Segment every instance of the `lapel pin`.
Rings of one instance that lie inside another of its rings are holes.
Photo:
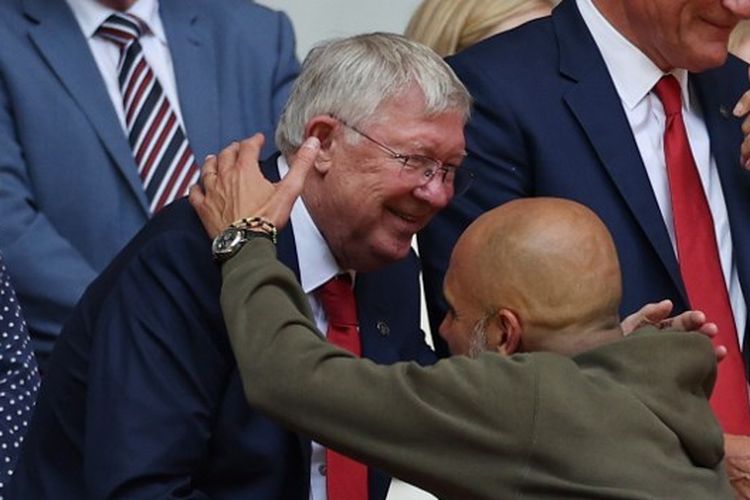
[[[376,327],[381,336],[388,336],[390,333],[390,328],[387,323],[383,320],[379,320],[376,325]]]
[[[732,117],[731,113],[725,105],[721,105],[719,109],[720,114],[723,118],[728,119]]]

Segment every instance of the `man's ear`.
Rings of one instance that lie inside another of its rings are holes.
[[[521,344],[521,338],[523,333],[523,329],[521,321],[519,317],[513,310],[502,308],[495,313],[489,326],[490,330],[488,333],[488,349],[496,352],[502,355],[510,355],[516,352],[519,348]]]
[[[305,127],[305,140],[311,136],[317,137],[320,142],[320,149],[314,167],[319,172],[322,174],[326,173],[332,164],[331,155],[331,148],[334,143],[333,132],[341,123],[330,115],[317,115],[309,120]]]

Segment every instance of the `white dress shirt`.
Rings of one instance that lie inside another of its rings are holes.
[[[677,256],[670,192],[663,145],[663,137],[666,119],[662,104],[652,89],[664,74],[650,59],[624,37],[603,17],[590,0],[577,0],[578,8],[602,55],[623,106],[674,249]],[[686,70],[676,69],[671,73],[677,78],[682,90],[682,112],[690,145],[713,219],[722,270],[728,290],[740,346],[742,348],[747,318],[747,309],[740,285],[735,261],[726,205],[715,161],[711,153],[709,135],[703,119],[699,103],[692,94]]]
[[[294,204],[290,218],[293,230],[300,274],[300,282],[303,290],[307,295],[314,317],[316,325],[323,335],[327,333],[328,322],[321,303],[313,292],[332,278],[339,274],[346,272],[339,267],[324,238],[316,226],[303,201],[300,197]],[[316,442],[312,442],[310,500],[326,500],[327,494],[325,467],[326,459],[325,448]],[[288,164],[283,156],[278,159],[278,168],[281,178],[285,177],[289,170]]]
[[[116,11],[103,5],[96,0],[66,0],[72,11],[86,39],[99,69],[123,130],[127,134],[124,107],[118,81],[118,64],[120,57],[120,49],[117,44],[96,35],[96,31],[107,18]],[[158,0],[138,0],[126,12],[140,18],[150,29],[140,37],[139,41],[143,49],[144,56],[161,85],[175,112],[178,120],[184,129],[171,56],[162,22],[160,17]]]

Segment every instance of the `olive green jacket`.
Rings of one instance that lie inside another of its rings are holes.
[[[274,245],[264,239],[254,239],[223,267],[222,307],[249,403],[293,429],[446,499],[507,499],[518,498],[697,499],[733,498],[724,469],[722,435],[707,402],[715,377],[715,360],[710,342],[699,334],[674,332],[638,332],[619,341],[570,358],[551,353],[520,354],[505,358],[489,352],[474,360],[459,355],[427,368],[405,362],[383,367],[327,344],[316,332],[307,300],[290,271],[276,261]]]

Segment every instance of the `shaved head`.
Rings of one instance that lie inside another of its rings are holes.
[[[482,215],[461,236],[454,250],[446,277],[446,297],[450,303],[459,302],[473,305],[464,307],[466,313],[482,319],[504,310],[512,312],[517,318],[522,331],[519,348],[528,351],[534,350],[575,351],[586,332],[616,329],[619,324],[618,309],[621,298],[621,277],[616,251],[611,236],[602,222],[590,209],[573,201],[550,198],[531,198],[509,202]]]

